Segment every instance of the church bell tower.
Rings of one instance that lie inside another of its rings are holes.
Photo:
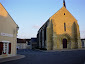
[[[65,0],[63,0],[63,5],[66,9],[66,5]]]

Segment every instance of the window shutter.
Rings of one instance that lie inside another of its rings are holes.
[[[11,43],[9,43],[9,54],[11,54]]]
[[[0,55],[2,55],[3,47],[3,43],[1,41],[0,43]]]

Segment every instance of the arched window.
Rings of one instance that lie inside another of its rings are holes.
[[[64,23],[64,31],[66,31],[66,23]]]

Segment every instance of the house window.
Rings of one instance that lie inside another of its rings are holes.
[[[64,23],[64,31],[66,31],[66,23]]]
[[[9,46],[7,42],[4,42],[3,45],[3,54],[8,54],[9,48],[8,50]]]
[[[9,42],[3,42],[3,54],[11,54],[11,43]]]
[[[5,54],[11,54],[11,43],[7,41],[8,42],[4,41],[2,42],[0,42],[0,55]]]

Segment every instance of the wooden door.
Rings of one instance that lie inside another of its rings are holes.
[[[63,48],[67,48],[67,39],[63,39]]]

